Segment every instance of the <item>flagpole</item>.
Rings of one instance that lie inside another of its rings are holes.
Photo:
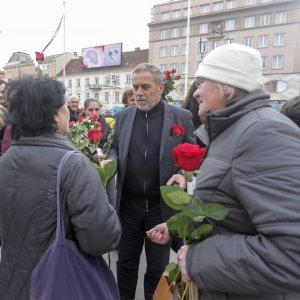
[[[186,97],[187,93],[188,77],[189,67],[188,69],[189,55],[189,46],[190,28],[190,0],[188,0],[187,20],[187,24],[186,41],[186,46],[185,53],[186,51],[185,69],[185,76],[184,93],[184,97]]]
[[[65,7],[66,1],[63,1],[63,7],[64,5],[63,14],[63,74],[64,82],[66,85],[65,80],[66,73],[65,70],[66,61],[65,48]]]

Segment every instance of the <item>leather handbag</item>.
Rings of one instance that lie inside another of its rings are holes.
[[[74,151],[69,151],[63,157],[58,167],[56,188],[57,198],[57,225],[55,238],[32,271],[30,300],[116,300],[120,299],[117,285],[113,274],[102,256],[98,257],[94,257],[86,254],[79,250],[75,242],[65,238],[65,230],[63,218],[63,210],[60,198],[60,183],[62,171],[65,163],[68,158]]]

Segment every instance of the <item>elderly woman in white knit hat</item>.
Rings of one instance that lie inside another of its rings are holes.
[[[229,213],[223,221],[210,221],[215,227],[214,235],[197,244],[182,247],[177,254],[183,280],[196,282],[201,292],[201,300],[221,300],[225,299],[244,300],[292,300],[300,299],[300,179],[300,129],[285,116],[273,109],[269,103],[269,96],[262,88],[261,56],[259,52],[252,48],[237,44],[228,44],[217,48],[208,54],[200,64],[195,76],[199,86],[194,95],[199,103],[199,113],[205,124],[194,133],[207,144],[207,154],[201,166],[194,192],[206,203],[220,203],[229,209]],[[170,236],[165,224],[160,224],[151,230],[150,236],[153,241],[163,244],[169,240]]]

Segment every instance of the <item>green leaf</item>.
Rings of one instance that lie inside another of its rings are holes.
[[[167,225],[169,230],[175,230],[178,232],[178,236],[181,238],[185,238],[186,228],[186,220],[184,215],[182,214],[184,213],[177,213],[177,214],[173,216],[167,220]]]
[[[113,161],[109,161],[104,167],[99,166],[98,164],[94,164],[98,172],[99,176],[100,176],[104,186],[106,187],[108,180],[115,174],[117,167],[117,161],[115,160],[111,160]]]
[[[225,218],[229,211],[227,208],[220,204],[215,203],[211,203],[204,206],[204,211],[206,216],[217,220],[222,220]]]
[[[201,224],[199,228],[195,229],[191,234],[192,239],[195,241],[199,241],[202,237],[207,235],[211,233],[213,230],[213,226],[210,224]]]
[[[173,186],[161,186],[160,189],[162,197],[164,201],[167,205],[173,209],[178,210],[182,210],[182,205],[174,203],[174,202],[170,196],[170,193],[181,190],[182,192],[182,189],[176,185],[171,185]]]
[[[205,214],[204,207],[202,200],[197,196],[196,196],[186,205],[183,208],[183,213],[187,215],[189,217],[194,221],[198,222],[202,222],[206,216]]]
[[[172,192],[169,193],[169,197],[170,197],[173,203],[178,204],[186,204],[190,202],[191,198],[191,196],[189,195],[184,191],[180,189],[180,190]]]
[[[168,278],[170,282],[177,281],[180,279],[180,275],[179,268],[177,264],[173,262],[170,262],[166,267],[164,273],[163,271],[163,275],[167,277]]]

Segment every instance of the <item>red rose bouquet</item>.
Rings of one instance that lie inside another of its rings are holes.
[[[68,137],[71,142],[77,149],[90,158],[91,158],[96,154],[99,142],[100,143],[103,132],[102,124],[98,120],[97,115],[92,115],[94,116],[84,118],[83,116],[79,118],[78,122],[71,122],[70,125]]]
[[[192,196],[174,184],[173,186],[161,186],[160,188],[162,197],[166,204],[173,209],[179,211],[178,213],[167,220],[167,225],[169,230],[178,232],[179,238],[183,239],[184,244],[200,243],[202,239],[213,232],[213,225],[205,222],[206,217],[218,220],[223,220],[228,213],[228,209],[219,204],[214,203],[204,204],[202,200],[197,196]],[[174,148],[172,153],[176,163],[184,172],[187,181],[190,181],[194,172],[198,170],[204,158],[206,152],[206,148],[201,148],[197,145],[183,143]],[[181,281],[180,269],[176,263],[171,263],[167,266],[163,275],[167,277],[172,286],[176,286],[179,294],[180,299],[185,300],[198,299],[198,288],[196,284],[192,282],[186,284]]]
[[[180,74],[176,74],[176,70],[174,69],[170,70],[167,70],[163,72],[164,76],[163,80],[164,86],[164,91],[162,94],[162,99],[166,101],[173,101],[172,97],[168,96],[171,91],[175,89],[175,80],[179,80],[181,79],[181,75]]]

